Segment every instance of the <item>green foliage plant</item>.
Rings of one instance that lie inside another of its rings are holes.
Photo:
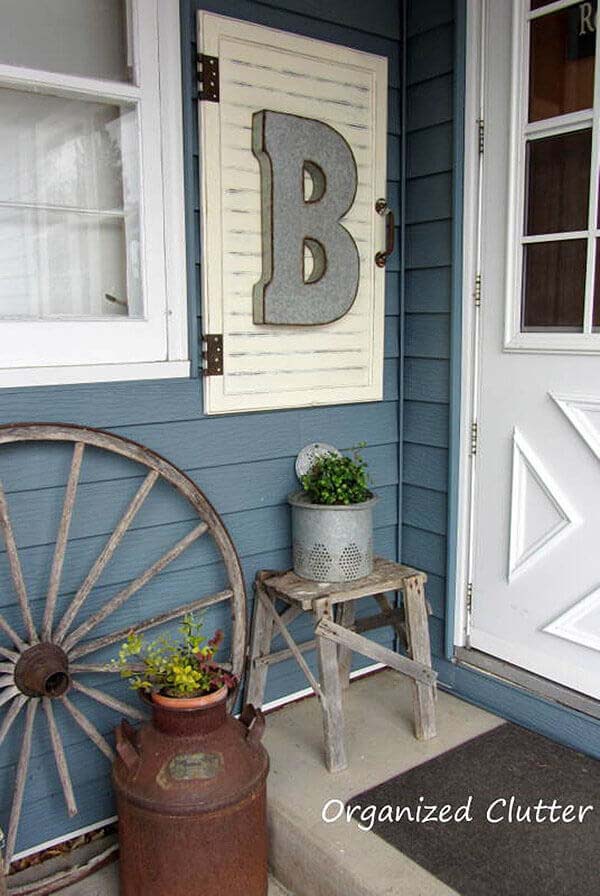
[[[373,496],[368,487],[369,478],[366,470],[367,464],[358,449],[365,447],[365,442],[353,448],[351,456],[339,455],[329,452],[317,458],[309,470],[301,479],[302,486],[311,503],[325,505],[351,505],[361,503]]]
[[[195,697],[208,694],[226,686],[232,689],[237,683],[236,677],[219,667],[214,658],[223,640],[223,632],[219,629],[208,641],[202,634],[202,621],[187,613],[180,627],[181,640],[177,641],[168,634],[146,644],[142,635],[132,632],[121,646],[116,663],[122,677],[128,679],[132,689],[161,693],[171,697]]]

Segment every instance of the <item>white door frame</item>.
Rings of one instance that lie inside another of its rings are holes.
[[[485,137],[483,101],[486,71],[484,52],[486,8],[494,0],[466,0],[464,152],[464,192],[463,196],[462,263],[461,403],[460,408],[456,577],[454,600],[454,655],[457,662],[515,686],[539,697],[570,707],[596,718],[600,718],[598,701],[498,659],[470,649],[470,606],[473,577],[473,536],[475,524],[474,486],[477,469],[477,452],[478,397],[481,345],[480,309],[485,306],[485,273],[481,268],[481,243],[483,146]]]
[[[480,302],[483,285],[481,275],[482,157],[479,143],[485,138],[482,127],[485,66],[483,55],[483,40],[486,0],[466,0],[466,30],[464,146],[463,246],[461,392],[459,443],[457,542],[454,642],[455,647],[469,647],[469,608],[473,576],[474,481],[476,472],[476,439],[480,337]]]

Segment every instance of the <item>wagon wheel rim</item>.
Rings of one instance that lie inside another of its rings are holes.
[[[199,487],[183,471],[157,453],[136,442],[101,430],[67,424],[21,424],[0,425],[0,446],[22,442],[44,442],[73,443],[73,451],[51,565],[41,627],[36,630],[3,485],[0,479],[0,542],[4,541],[12,583],[20,607],[24,636],[0,614],[0,630],[11,643],[9,648],[0,644],[0,748],[17,718],[25,711],[25,721],[6,839],[4,869],[7,874],[14,856],[31,753],[35,721],[41,705],[68,814],[72,817],[79,811],[53,703],[58,700],[92,743],[111,761],[115,756],[110,744],[83,711],[70,698],[77,693],[137,721],[147,718],[137,707],[78,680],[78,676],[95,673],[114,677],[116,669],[113,663],[94,663],[84,658],[121,641],[132,631],[140,633],[225,601],[231,602],[231,671],[241,680],[246,652],[246,597],[240,561],[230,536],[219,515]],[[86,446],[118,454],[147,468],[148,472],[61,617],[56,619],[56,609],[83,459]],[[190,502],[201,521],[134,579],[118,591],[92,615],[75,625],[75,620],[156,483],[165,480]],[[206,535],[211,536],[223,561],[229,587],[179,606],[137,624],[86,639],[98,625],[117,611],[135,594],[193,544]],[[229,702],[230,708],[236,695],[232,693]]]

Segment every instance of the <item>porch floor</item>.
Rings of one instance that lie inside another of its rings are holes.
[[[323,761],[321,712],[318,701],[311,698],[285,707],[268,716],[265,743],[271,758],[269,782],[269,819],[271,843],[271,863],[275,876],[297,896],[407,896],[440,896],[455,892],[375,834],[361,831],[355,822],[347,823],[343,820],[328,824],[321,819],[322,807],[330,798],[342,801],[499,725],[503,720],[444,692],[439,692],[437,704],[438,736],[429,742],[416,741],[413,734],[412,688],[409,681],[390,669],[353,681],[345,697],[344,706],[349,769],[333,776],[326,771]]]

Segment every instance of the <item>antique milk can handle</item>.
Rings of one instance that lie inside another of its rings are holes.
[[[116,729],[116,749],[117,753],[129,771],[136,772],[140,762],[140,755],[138,743],[138,734],[136,729],[127,720],[122,720]]]
[[[262,738],[265,728],[265,717],[263,713],[260,709],[256,709],[252,704],[246,704],[240,716],[240,721],[244,724],[247,729],[246,740],[251,743],[258,743]]]

